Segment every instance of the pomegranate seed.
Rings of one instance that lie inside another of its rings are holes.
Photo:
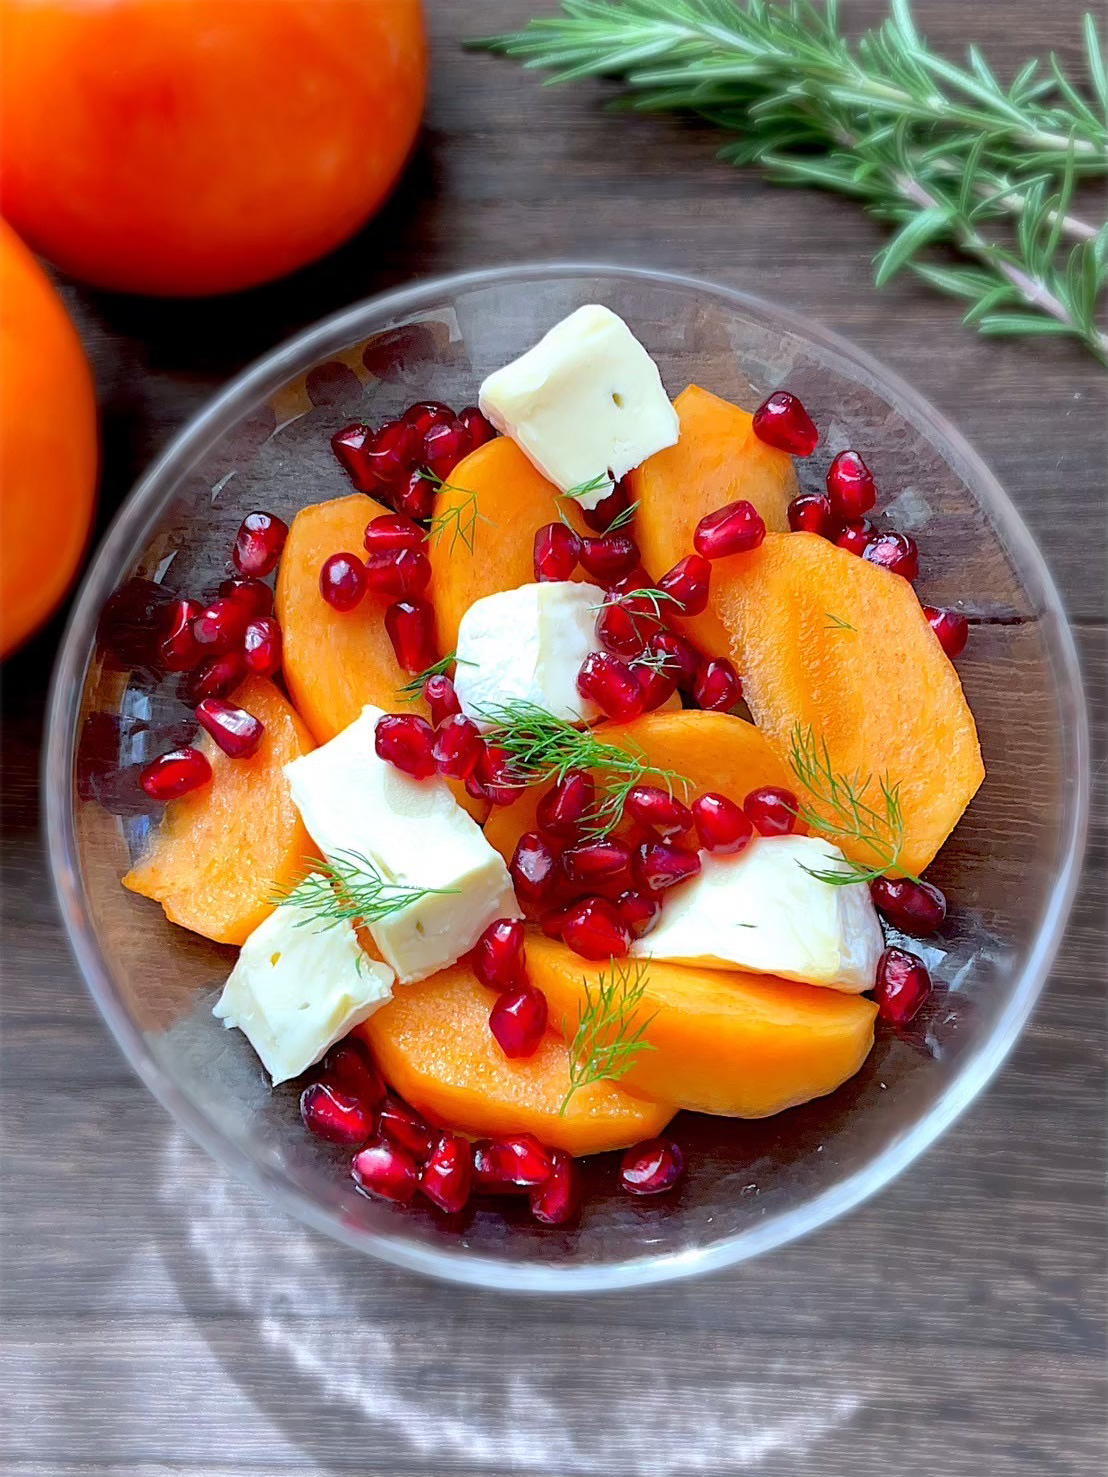
[[[906,1025],[916,1015],[932,988],[929,973],[922,959],[911,952],[894,947],[885,949],[878,963],[874,996],[878,1004],[878,1015],[896,1026]]]
[[[331,439],[331,447],[339,462],[359,491],[368,492],[374,488],[377,480],[370,468],[369,457],[373,435],[368,427],[361,423],[353,423],[336,432]]]
[[[663,837],[668,837],[689,829],[693,824],[693,816],[688,807],[666,790],[649,784],[636,784],[627,793],[625,809],[635,819],[652,828]]]
[[[609,718],[624,721],[639,716],[643,709],[643,697],[642,690],[633,672],[624,662],[606,653],[592,652],[586,658],[577,677],[577,687],[582,696],[592,699]]]
[[[936,933],[946,918],[947,905],[945,895],[931,883],[903,878],[882,877],[872,881],[870,890],[875,905],[893,925],[904,932],[919,936],[926,936]]]
[[[251,619],[270,616],[273,612],[274,598],[272,589],[260,579],[248,576],[233,576],[224,580],[218,587],[218,595],[236,602],[246,609]]]
[[[421,1172],[420,1187],[423,1194],[442,1211],[449,1214],[460,1212],[465,1206],[470,1196],[473,1174],[473,1151],[470,1142],[459,1135],[444,1132],[437,1140]]]
[[[484,746],[478,728],[471,720],[460,714],[455,714],[443,720],[436,728],[432,750],[432,754],[437,771],[446,778],[464,780],[473,772]]]
[[[180,672],[192,669],[209,653],[209,649],[198,644],[193,631],[193,623],[201,612],[200,604],[190,599],[181,598],[175,600],[167,608],[162,619],[163,635],[158,648],[160,666],[170,672]]]
[[[818,431],[800,400],[790,392],[779,391],[770,395],[755,412],[753,418],[753,430],[760,440],[769,445],[795,456],[807,457],[813,453],[818,443]]]
[[[577,899],[542,914],[539,920],[540,927],[545,936],[558,940],[562,939],[562,930],[565,919],[581,899]]]
[[[257,751],[265,730],[262,722],[245,710],[222,699],[213,697],[202,700],[195,709],[196,719],[224,753],[232,758],[241,759],[249,758]]]
[[[615,906],[618,915],[633,937],[642,937],[653,927],[661,913],[661,903],[656,897],[648,893],[635,890],[628,890],[620,895],[616,901]]]
[[[587,526],[594,531],[602,533],[607,532],[614,521],[630,507],[631,501],[625,480],[621,480],[605,498],[599,500],[591,509],[581,508],[581,514]]]
[[[628,573],[639,565],[639,550],[633,538],[622,530],[599,537],[586,537],[580,541],[580,564],[598,581],[606,585]]]
[[[414,404],[404,411],[401,419],[413,429],[422,443],[422,439],[435,424],[453,422],[455,416],[452,408],[441,402],[426,401]]]
[[[580,956],[590,960],[603,960],[627,955],[630,942],[630,930],[612,904],[601,898],[584,899],[570,908],[562,922],[561,937],[568,947]]]
[[[611,879],[626,877],[631,861],[631,848],[618,838],[610,838],[579,842],[564,852],[562,858],[563,869],[570,881],[586,886],[597,886]]]
[[[884,568],[913,582],[919,576],[919,561],[917,544],[910,536],[897,532],[888,532],[880,535],[866,545],[862,555],[867,561]]]
[[[502,991],[514,988],[522,984],[525,978],[524,928],[522,922],[514,919],[500,918],[489,924],[482,933],[473,950],[472,961],[474,973],[479,981],[488,987]]]
[[[484,798],[494,805],[508,805],[518,798],[521,786],[512,769],[510,756],[503,747],[486,743],[470,780],[475,780],[480,788],[480,798]]]
[[[441,481],[447,481],[457,465],[467,454],[469,449],[466,428],[457,421],[451,423],[437,423],[430,428],[423,438],[421,461],[433,475]]]
[[[678,846],[670,842],[661,841],[643,845],[636,854],[634,868],[637,881],[641,887],[653,892],[663,891],[698,874],[701,869],[701,862],[697,853]]]
[[[648,639],[647,650],[651,656],[666,659],[666,669],[675,679],[677,686],[683,691],[692,692],[702,663],[699,652],[686,638],[672,631],[663,630],[655,633]]]
[[[761,545],[766,533],[764,520],[752,504],[744,499],[730,503],[703,517],[696,526],[693,537],[694,547],[699,554],[710,560],[752,550]]]
[[[807,531],[830,539],[837,526],[830,500],[824,494],[807,493],[793,498],[788,507],[788,520],[791,531]]]
[[[365,530],[364,545],[369,554],[391,553],[402,550],[422,551],[426,536],[423,530],[410,518],[401,513],[388,513],[372,519]]]
[[[397,1145],[422,1162],[430,1152],[435,1141],[436,1133],[414,1109],[391,1093],[387,1093],[378,1111],[378,1131],[390,1142]]]
[[[420,594],[430,582],[431,568],[427,555],[420,550],[407,548],[368,554],[364,564],[366,587],[374,592],[391,596],[410,596]]]
[[[159,756],[141,770],[140,781],[142,788],[152,799],[163,802],[174,799],[200,787],[210,781],[212,774],[210,763],[203,753],[192,747],[184,747]]]
[[[346,613],[353,609],[362,601],[367,588],[365,566],[357,555],[341,551],[329,557],[321,567],[319,582],[321,597],[336,611]]]
[[[422,695],[430,710],[432,724],[437,727],[448,718],[462,712],[452,679],[442,673],[434,673],[423,682]]]
[[[352,1175],[359,1190],[372,1196],[403,1204],[411,1202],[420,1182],[420,1170],[411,1155],[382,1137],[377,1137],[355,1156],[352,1167]]]
[[[869,520],[863,517],[849,520],[839,525],[834,541],[838,547],[842,548],[853,554],[861,556],[870,543],[877,537],[877,530]]]
[[[432,606],[423,598],[413,597],[396,601],[387,608],[384,619],[386,630],[390,638],[398,664],[405,671],[416,675],[436,662],[434,612]]]
[[[582,1196],[579,1174],[573,1157],[562,1150],[553,1150],[552,1155],[552,1167],[545,1181],[531,1191],[529,1201],[531,1212],[536,1220],[545,1225],[564,1225],[576,1218],[580,1211]]]
[[[955,610],[924,606],[923,610],[945,653],[952,660],[962,653],[966,645],[968,637],[968,619],[963,615]]]
[[[657,587],[672,598],[676,615],[691,616],[701,613],[708,604],[711,564],[699,554],[691,554],[682,559],[657,581]]]
[[[725,658],[715,658],[708,662],[700,669],[693,690],[693,697],[700,708],[711,711],[729,711],[741,700],[743,693],[742,683],[732,664]]]
[[[385,422],[372,437],[365,454],[365,464],[370,474],[378,483],[388,487],[398,485],[411,473],[420,445],[419,438],[410,426],[399,420]]]
[[[157,658],[156,648],[166,608],[174,597],[159,585],[141,578],[133,578],[126,581],[108,597],[98,623],[96,640],[99,647],[117,663],[124,667],[137,667],[156,664]]]
[[[632,669],[640,686],[643,697],[643,711],[653,711],[667,702],[676,690],[676,678],[667,668],[651,663],[632,663]]]
[[[219,656],[208,658],[182,679],[178,689],[178,696],[189,708],[194,708],[203,700],[210,697],[225,697],[244,681],[247,670],[244,656],[238,652],[232,652]]]
[[[655,1138],[630,1147],[621,1160],[620,1177],[622,1189],[635,1196],[650,1196],[668,1192],[679,1182],[684,1172],[684,1156],[678,1144],[671,1139]]]
[[[558,856],[547,840],[537,832],[526,832],[519,838],[509,868],[518,900],[536,907],[552,902],[558,890],[561,875]]]
[[[580,833],[586,818],[592,810],[595,803],[595,784],[591,774],[582,770],[570,770],[543,795],[537,806],[537,823],[543,831],[560,840],[574,840]]]
[[[270,616],[253,619],[246,628],[243,639],[243,657],[247,670],[256,676],[271,677],[280,670],[282,659],[282,634],[280,626],[276,619]]]
[[[744,800],[744,810],[756,830],[763,836],[779,836],[791,834],[795,829],[799,807],[796,795],[786,789],[774,787],[761,787],[749,793]]]
[[[638,565],[609,585],[608,590],[609,597],[622,598],[637,590],[654,588],[653,579],[641,565]]]
[[[375,750],[377,755],[413,778],[422,780],[435,774],[434,745],[434,732],[426,719],[414,714],[385,714],[378,720],[375,730]]]
[[[476,406],[467,406],[460,411],[457,418],[465,432],[469,452],[472,451],[496,437],[497,433],[494,427]]]
[[[614,600],[607,600],[601,608],[596,621],[596,636],[608,652],[623,658],[634,658],[642,653],[646,643],[646,637],[635,614],[627,603],[618,598]]]
[[[317,1082],[305,1089],[300,1098],[300,1113],[305,1126],[315,1135],[329,1142],[353,1147],[364,1143],[374,1132],[373,1112],[360,1102],[323,1082]]]
[[[222,655],[240,646],[250,618],[249,614],[241,602],[229,597],[222,597],[215,600],[201,611],[193,620],[192,629],[193,639],[204,655]]]
[[[697,834],[703,848],[711,853],[735,854],[745,849],[753,834],[753,824],[743,808],[725,796],[712,792],[699,795],[694,801],[692,807]]]
[[[580,558],[581,540],[573,530],[558,521],[539,527],[534,536],[533,565],[536,582],[567,581],[576,568]]]
[[[528,985],[523,985],[499,995],[492,1008],[489,1018],[490,1031],[506,1056],[513,1059],[532,1056],[537,1049],[546,1031],[548,1012],[546,997],[538,990]]]
[[[232,560],[237,569],[245,575],[253,577],[265,576],[275,568],[281,556],[289,530],[288,525],[274,515],[264,511],[254,511],[247,515],[240,526],[232,551]]]
[[[385,1099],[387,1089],[379,1070],[366,1051],[355,1038],[348,1038],[331,1049],[322,1063],[322,1076],[344,1094],[355,1099],[369,1109],[377,1108]]]
[[[859,518],[875,506],[877,496],[876,485],[872,474],[862,458],[856,451],[846,450],[836,455],[831,464],[826,479],[829,498],[834,512],[844,519]]]
[[[474,1147],[474,1175],[477,1190],[494,1194],[511,1193],[540,1185],[549,1177],[553,1166],[552,1154],[530,1133],[522,1133],[491,1140],[479,1141]]]
[[[417,468],[393,489],[393,501],[398,513],[414,520],[428,520],[433,516],[436,488],[428,478]]]

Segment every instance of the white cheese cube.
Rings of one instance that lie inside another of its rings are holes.
[[[635,955],[718,968],[740,968],[854,993],[873,988],[878,960],[884,947],[882,931],[866,884],[831,885],[814,877],[806,869],[836,871],[844,856],[836,846],[817,837],[784,836],[757,839],[736,857],[716,857],[702,852],[702,870],[696,877],[666,893],[658,926],[631,947]]]
[[[578,500],[589,509],[610,493],[613,483],[658,451],[678,442],[679,419],[664,389],[656,365],[622,319],[602,305],[583,306],[552,328],[532,349],[486,378],[479,392],[479,408],[497,428],[516,442],[542,475],[564,492],[603,477],[605,481]]]
[[[366,925],[381,953],[402,983],[422,979],[455,962],[473,947],[485,927],[497,917],[521,917],[505,863],[441,779],[415,780],[376,755],[375,729],[383,710],[367,706],[361,716],[328,743],[284,766],[293,799],[314,842],[331,862],[347,863],[362,856],[385,882],[433,891]]]
[[[596,620],[606,594],[597,586],[581,582],[540,582],[493,594],[475,601],[462,617],[458,630],[455,688],[464,713],[481,723],[482,713],[512,700],[524,700],[569,723],[591,723],[600,716],[600,707],[577,691],[577,676],[587,655],[603,649],[596,635]]]
[[[326,926],[308,910],[290,903],[280,905],[246,940],[213,1013],[227,1027],[242,1030],[276,1085],[303,1072],[390,998],[394,970],[364,954],[351,923],[344,921]]]

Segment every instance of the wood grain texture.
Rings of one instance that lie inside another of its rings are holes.
[[[1000,476],[1041,543],[1076,623],[1096,725],[1094,830],[1080,899],[1047,993],[1005,1070],[950,1134],[882,1196],[807,1240],[708,1281],[605,1299],[509,1300],[434,1285],[355,1257],[282,1219],[188,1143],[127,1069],[80,986],[57,922],[39,836],[38,767],[45,683],[59,622],[6,665],[3,690],[1,1104],[4,1139],[0,1469],[12,1477],[312,1477],[531,1473],[543,1477],[760,1473],[760,1477],[1084,1477],[1105,1470],[1104,1234],[1105,886],[1108,867],[1105,377],[1063,342],[982,342],[958,327],[958,308],[905,278],[876,294],[869,265],[882,233],[847,201],[767,186],[716,161],[712,130],[667,119],[612,120],[598,107],[603,88],[544,89],[513,65],[459,52],[458,38],[519,24],[540,0],[430,0],[436,70],[424,141],[391,205],[354,243],[287,282],[215,304],[143,303],[64,286],[94,361],[104,415],[105,461],[101,521],[106,522],[149,457],[240,366],[325,312],[412,277],[532,257],[569,256],[661,265],[713,277],[806,311],[877,354],[950,415]],[[1032,52],[1078,55],[1082,0],[916,1],[920,28],[954,51],[973,33],[1003,74]],[[845,6],[851,25],[879,18],[882,4]]]

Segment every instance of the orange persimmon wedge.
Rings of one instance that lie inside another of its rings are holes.
[[[273,896],[293,885],[315,850],[289,793],[282,766],[315,747],[311,733],[271,681],[249,677],[231,697],[266,726],[260,746],[250,759],[230,759],[206,737],[199,743],[212,764],[212,782],[170,804],[146,852],[123,879],[124,887],[161,903],[169,920],[219,943],[240,945],[273,910]]]
[[[693,532],[702,517],[728,503],[746,499],[759,511],[769,532],[782,532],[788,529],[787,507],[799,489],[791,457],[763,443],[753,432],[751,414],[693,384],[673,401],[681,423],[678,443],[655,454],[629,474],[630,496],[639,503],[634,528],[645,566],[656,580],[693,549]],[[725,654],[727,637],[711,593],[706,611],[683,621],[680,629],[712,656]],[[725,568],[732,560],[724,560],[716,569]]]
[[[909,582],[808,532],[768,536],[759,550],[716,565],[713,581],[718,610],[731,635],[731,654],[744,680],[746,700],[760,729],[784,759],[796,738],[807,739],[821,752],[825,743],[833,774],[871,780],[864,797],[883,817],[885,809],[878,785],[883,778],[898,789],[905,831],[898,869],[919,874],[934,857],[985,777],[976,728],[957,674],[930,627]],[[872,848],[848,839],[840,843],[846,854],[869,867],[878,860]],[[832,820],[833,812],[810,793],[801,796]]]
[[[748,1118],[764,1117],[831,1092],[858,1070],[872,1047],[876,1006],[871,999],[737,971],[719,971],[651,960],[616,964],[633,981],[641,976],[645,986],[634,1023],[647,1022],[643,1038],[653,1048],[636,1053],[622,1084],[630,1090],[695,1111]],[[529,979],[547,998],[552,1019],[578,1020],[584,1001],[586,980],[593,984],[613,966],[584,961],[562,944],[530,931],[526,946]]]
[[[396,988],[393,998],[361,1027],[388,1083],[427,1118],[476,1136],[531,1132],[544,1143],[580,1156],[624,1147],[659,1133],[675,1112],[671,1106],[629,1094],[617,1085],[602,1080],[574,1092],[564,1114],[559,1111],[569,1087],[569,1058],[564,1040],[550,1029],[532,1057],[513,1060],[506,1057],[491,1034],[488,1021],[496,993],[481,984],[461,962],[425,980]]]

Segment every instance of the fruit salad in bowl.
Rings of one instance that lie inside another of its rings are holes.
[[[923,424],[913,443],[857,371],[865,413],[829,401],[828,384],[849,382],[794,331],[782,354],[759,323],[745,355],[726,345],[693,286],[622,273],[579,281],[565,274],[540,315],[521,280],[492,321],[461,300],[349,338],[329,324],[331,356],[276,366],[175,464],[153,521],[131,527],[128,571],[98,608],[76,742],[77,852],[95,856],[98,931],[116,953],[116,1001],[187,1108],[267,1180],[295,1185],[294,1207],[338,1234],[401,1261],[508,1286],[604,1285],[711,1264],[706,1248],[756,1246],[767,1214],[779,1240],[810,1207],[895,1153],[907,1125],[934,1127],[975,1055],[996,1047],[1022,948],[1010,900],[988,907],[979,860],[994,822],[979,731],[998,706],[993,649],[976,684],[959,680],[998,611],[1017,629],[1025,595],[1011,563],[977,567],[986,588],[951,598],[949,578],[927,579],[928,532],[958,539],[994,515],[963,490],[943,520],[944,472]],[[154,936],[167,941],[173,976],[160,993],[135,964]],[[197,539],[197,487],[213,512]]]

